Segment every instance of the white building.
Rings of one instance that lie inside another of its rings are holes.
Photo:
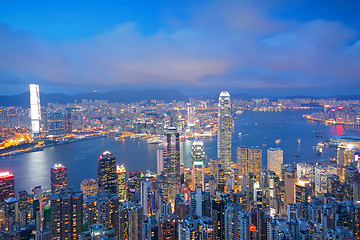
[[[314,180],[314,165],[307,163],[297,163],[296,166],[297,176],[297,180],[298,182],[300,178],[304,176],[307,176],[305,177],[311,180]]]
[[[31,84],[29,85],[30,89],[30,110],[31,124],[32,136],[35,137],[39,136],[40,134],[40,130],[41,112],[40,97],[39,90],[39,86],[36,84]]]
[[[315,166],[315,192],[316,194],[325,193],[327,192],[327,178],[332,175],[335,174],[337,174],[337,168],[333,166],[329,165],[317,165],[319,166]]]
[[[274,171],[279,178],[282,179],[282,173],[283,155],[283,150],[279,148],[269,148],[267,151],[267,169],[271,171]]]

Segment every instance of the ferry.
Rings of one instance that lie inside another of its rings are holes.
[[[243,135],[242,134],[240,131],[238,134],[239,137]]]
[[[299,144],[301,143],[301,139],[299,137],[297,140],[298,145]]]
[[[274,143],[279,144],[281,141],[281,139],[278,139],[274,141],[276,142]]]
[[[160,138],[151,138],[147,140],[147,143],[150,144],[162,144],[163,142],[164,141]]]

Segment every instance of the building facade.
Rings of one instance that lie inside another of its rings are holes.
[[[218,158],[220,158],[225,172],[229,172],[230,170],[232,160],[231,159],[231,149],[232,127],[231,106],[230,95],[228,92],[224,91],[220,93],[218,105],[218,119],[217,152]]]

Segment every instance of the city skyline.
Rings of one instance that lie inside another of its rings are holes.
[[[360,218],[360,136],[360,100],[313,99],[307,98],[280,99],[258,98],[248,99],[232,99],[228,91],[221,91],[218,102],[208,99],[189,99],[191,105],[186,101],[171,101],[155,100],[128,104],[86,99],[66,104],[50,103],[42,107],[39,136],[32,136],[32,117],[28,108],[16,107],[0,107],[0,125],[3,135],[0,156],[4,159],[0,173],[0,207],[1,239],[61,239],[88,240],[101,237],[113,240],[120,239],[240,239],[253,240],[282,238],[291,239],[355,239],[360,237],[360,228],[357,223]],[[337,137],[330,135],[335,128]],[[344,136],[348,132],[354,136]],[[99,157],[98,150],[103,152]]]
[[[0,3],[0,34],[1,38],[0,95],[17,94],[26,91],[26,85],[32,83],[41,85],[44,92],[77,93],[118,89],[157,89],[172,88],[187,92],[191,95],[204,94],[214,95],[221,89],[230,89],[235,92],[244,92],[256,95],[280,96],[285,92],[290,95],[300,94],[320,96],[356,94],[360,88],[359,77],[359,18],[356,12],[360,4],[356,1],[316,3],[309,1],[294,2],[268,1],[265,5],[259,1],[230,1],[226,2],[214,1],[171,3],[164,3],[160,1],[121,3],[110,1],[106,4],[97,2],[87,3],[66,3],[59,5],[49,2],[14,4],[7,2]]]
[[[359,2],[334,0],[322,1],[247,0],[153,1],[136,0],[128,2],[114,1],[20,1],[0,1],[0,239],[48,240],[52,239],[73,240],[109,239],[156,240],[176,239],[181,240],[265,240],[286,239],[343,240],[360,239],[360,27]]]

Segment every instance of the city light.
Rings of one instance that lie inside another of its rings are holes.
[[[0,172],[0,177],[8,177],[15,176],[13,174],[8,171],[4,171],[6,172]]]

